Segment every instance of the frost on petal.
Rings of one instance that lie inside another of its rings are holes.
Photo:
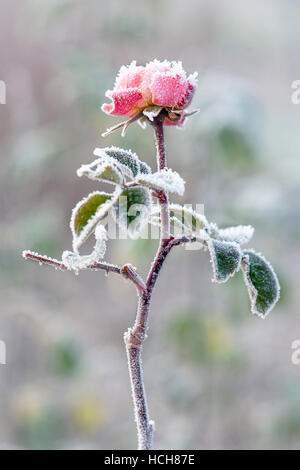
[[[228,242],[210,239],[207,240],[208,248],[210,253],[213,270],[213,281],[216,282],[221,283],[225,282],[231,277],[239,270],[241,266],[242,254],[240,247],[237,243],[233,242]]]
[[[166,73],[164,74],[159,72],[154,74],[152,82],[150,87],[152,95],[152,101],[155,105],[165,107],[172,107],[176,108],[184,99],[186,95],[187,91],[187,83],[185,79],[181,75],[172,73]]]
[[[263,318],[271,311],[279,299],[280,295],[280,287],[278,279],[271,264],[260,254],[257,253],[253,250],[246,250],[243,252],[242,269],[245,283],[247,287],[251,304],[251,309],[252,313]]]
[[[239,244],[242,245],[248,243],[251,239],[254,233],[254,229],[252,226],[248,225],[238,225],[240,226],[227,227],[229,228],[221,229],[217,229],[216,231],[216,235],[218,239],[226,241],[234,241]]]
[[[114,90],[120,90],[130,88],[139,88],[141,84],[144,77],[145,72],[145,68],[142,66],[137,66],[136,61],[132,61],[130,65],[121,67],[115,82]]]
[[[73,248],[76,252],[81,245],[89,236],[92,233],[99,221],[103,219],[108,213],[116,201],[120,194],[121,190],[117,189],[113,194],[108,194],[103,192],[97,191],[94,192],[79,202],[72,211],[72,215],[70,223],[70,227],[73,235]]]
[[[194,73],[189,75],[188,77],[188,81],[190,84],[194,89],[197,88],[198,82],[198,72],[194,72]]]
[[[172,66],[171,62],[167,60],[159,61],[158,59],[154,59],[154,60],[147,63],[145,69],[146,67],[147,72],[154,74],[156,72],[167,72]]]
[[[142,175],[139,176],[135,179],[138,183],[146,185],[152,188],[159,189],[163,189],[163,190],[179,194],[181,197],[184,193],[185,187],[185,183],[178,173],[170,169],[164,169],[152,174]]]
[[[190,76],[188,81],[187,82],[187,87],[186,92],[182,99],[177,105],[177,106],[179,109],[183,109],[189,106],[193,98],[195,91],[196,87],[195,82],[196,84],[196,80],[195,78],[191,79],[192,76],[193,78],[195,74],[194,74]]]
[[[136,88],[129,89],[116,91],[110,91],[106,93],[106,96],[112,100],[112,103],[102,105],[101,109],[107,114],[119,116],[132,116],[138,112],[139,107],[143,107],[143,96],[140,90]]]
[[[107,92],[106,96],[112,100],[112,103],[102,105],[102,110],[108,114],[133,117],[138,116],[141,111],[145,108],[153,106],[163,107],[177,109],[181,110],[186,108],[191,102],[197,84],[196,73],[187,76],[180,62],[159,61],[155,59],[144,66],[137,66],[135,60],[128,66],[122,66],[116,79],[114,89]],[[184,121],[174,124],[170,121],[166,120],[166,124],[180,126]],[[156,116],[150,111],[148,118],[151,119]]]

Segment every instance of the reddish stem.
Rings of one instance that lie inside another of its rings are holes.
[[[156,192],[160,206],[161,212],[161,222],[160,243],[146,281],[146,289],[139,296],[139,301],[135,325],[126,332],[124,338],[126,346],[133,401],[138,434],[138,449],[148,450],[152,449],[154,427],[154,423],[150,420],[149,415],[146,394],[143,380],[142,363],[142,346],[147,334],[149,311],[153,290],[164,261],[172,246],[170,243],[169,232],[169,205],[167,192],[162,190]],[[163,170],[166,166],[166,157],[163,126],[165,115],[162,111],[151,123],[154,129],[157,152],[157,164],[158,170]]]

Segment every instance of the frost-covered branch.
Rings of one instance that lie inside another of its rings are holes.
[[[71,269],[61,261],[49,257],[45,255],[41,255],[37,253],[28,250],[24,250],[22,254],[25,259],[35,261],[41,265],[43,264],[52,266],[57,269],[63,270],[63,271]],[[94,262],[94,263],[84,268],[85,269],[99,270],[103,270],[107,272],[107,273],[112,272],[119,274],[121,274],[122,268],[116,265],[110,263],[104,262]]]
[[[121,267],[110,263],[104,262],[95,262],[80,269],[102,270],[106,272],[107,274],[111,272],[118,274],[122,274],[126,278],[133,282],[139,291],[143,291],[146,287],[144,282],[134,269],[130,264],[126,264]],[[71,270],[71,268],[62,262],[56,259],[27,250],[24,250],[22,254],[25,259],[30,260],[37,262],[41,265],[49,265],[57,269],[64,271]]]

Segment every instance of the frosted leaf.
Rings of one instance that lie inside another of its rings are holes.
[[[163,108],[158,106],[149,106],[143,110],[143,114],[151,121],[153,121],[155,117],[157,117]]]
[[[95,230],[95,234],[96,242],[93,251],[88,255],[84,255],[82,256],[77,252],[64,251],[62,254],[62,263],[66,266],[68,270],[73,270],[77,275],[80,269],[84,269],[92,265],[97,262],[104,257],[106,251],[106,247],[107,233],[103,225],[98,224]]]
[[[73,248],[76,252],[80,246],[89,236],[93,231],[98,223],[100,221],[106,216],[118,198],[121,192],[119,188],[112,194],[109,194],[104,192],[96,191],[90,194],[79,202],[72,211],[72,215],[70,223],[70,227],[73,235]]]
[[[97,159],[91,163],[82,165],[77,171],[77,175],[82,178],[83,174],[92,180],[101,181],[112,183],[118,185],[123,185],[124,179],[121,169],[113,162],[107,157],[103,156],[102,158]]]
[[[176,204],[170,204],[170,215],[169,220],[170,224],[170,228],[173,229],[173,235],[177,237],[182,236],[196,236],[200,239],[206,240],[207,238],[208,223],[204,215],[198,213],[188,207],[183,206]],[[153,205],[152,207],[150,223],[154,226],[160,227],[161,223],[160,216],[160,207],[157,205]]]
[[[240,269],[241,265],[242,256],[242,252],[239,245],[235,242],[231,242],[215,240],[208,238],[207,241],[209,252],[211,257],[211,261],[213,269],[213,281],[216,282],[221,283],[225,282],[236,273]]]
[[[136,182],[141,184],[146,185],[152,188],[165,190],[166,191],[176,193],[181,196],[184,194],[185,184],[184,180],[183,180],[178,173],[170,169],[166,169],[158,171],[152,174],[141,175],[136,178]]]
[[[141,162],[136,154],[130,150],[127,150],[112,146],[107,148],[96,148],[93,154],[103,159],[108,159],[115,164],[122,173],[124,175],[132,179],[134,179],[141,171],[144,173],[150,173],[151,171],[150,167],[144,162]],[[140,169],[142,164],[142,170]]]
[[[117,221],[123,228],[127,230],[128,234],[131,238],[135,238],[137,235],[148,222],[150,217],[151,201],[149,190],[147,188],[139,187],[134,187],[123,190],[118,200],[114,205],[114,214]]]
[[[146,174],[151,173],[151,170],[149,166],[144,162],[140,161],[139,164],[140,162],[140,173],[142,174]]]
[[[221,240],[228,241],[234,241],[239,244],[242,245],[248,243],[251,239],[254,233],[254,229],[252,226],[248,225],[238,225],[240,226],[235,226],[217,230],[217,238]]]
[[[95,238],[97,241],[102,240],[108,241],[107,240],[107,232],[104,226],[100,224],[99,223],[96,227],[94,234],[95,234]],[[105,253],[104,252],[102,257],[103,257]]]
[[[181,230],[180,234],[182,235],[186,234],[188,231],[187,227],[176,217],[175,218],[174,216],[169,218],[170,227],[175,227]],[[160,215],[153,215],[151,216],[151,220],[150,222],[152,225],[160,227],[161,224]]]
[[[204,229],[208,229],[209,225],[205,216],[195,211],[191,208],[177,204],[170,204],[169,209],[170,207],[170,216],[178,218],[184,225],[190,233],[196,233]]]
[[[219,231],[218,227],[216,223],[210,223],[208,229],[208,231],[209,235],[213,238],[218,238],[218,231]]]
[[[257,253],[253,250],[246,250],[243,252],[242,269],[245,283],[247,287],[251,304],[251,309],[252,313],[262,318],[265,318],[267,314],[271,311],[279,299],[280,295],[280,287],[278,279],[271,264],[260,254]]]

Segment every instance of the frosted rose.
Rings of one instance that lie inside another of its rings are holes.
[[[135,60],[128,66],[122,66],[116,79],[114,89],[106,91],[106,96],[111,99],[111,103],[102,105],[102,110],[106,113],[111,115],[133,117],[139,114],[145,110],[145,115],[147,112],[147,108],[166,108],[169,114],[165,121],[166,124],[173,125],[181,125],[185,119],[183,110],[188,107],[192,100],[197,84],[197,73],[192,74],[187,77],[186,72],[183,70],[181,62],[172,62],[155,60],[144,66],[137,66]]]

